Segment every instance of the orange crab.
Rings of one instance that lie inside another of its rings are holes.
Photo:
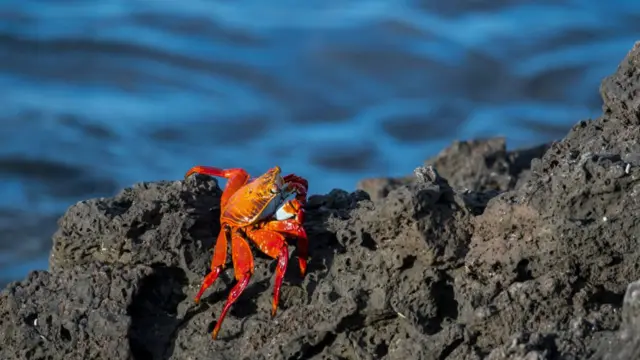
[[[195,298],[197,304],[205,290],[214,283],[224,268],[227,260],[227,245],[231,243],[234,271],[237,282],[230,293],[212,334],[213,339],[216,339],[222,323],[231,305],[236,301],[247,286],[254,270],[253,256],[246,240],[250,240],[264,253],[278,261],[276,271],[271,316],[275,316],[278,304],[281,286],[288,263],[289,253],[285,235],[296,238],[299,264],[301,275],[305,275],[307,263],[308,241],[306,232],[302,225],[304,221],[304,211],[303,207],[306,202],[308,184],[307,180],[293,174],[282,177],[280,167],[276,166],[257,178],[251,180],[248,173],[241,168],[223,169],[206,166],[195,166],[186,173],[185,178],[195,173],[229,179],[221,196],[221,215],[220,219],[221,229],[217,239],[211,264],[211,270],[204,279],[200,289]]]

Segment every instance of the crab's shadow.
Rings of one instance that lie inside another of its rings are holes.
[[[334,254],[343,251],[334,234],[326,231],[311,233],[309,237],[310,242],[309,249],[310,255],[307,266],[307,274],[301,276],[296,249],[290,254],[288,264],[283,283],[283,289],[287,287],[301,287],[307,295],[307,303],[314,292],[318,284],[327,274],[333,262]],[[257,302],[259,297],[268,292],[271,301],[277,261],[258,251],[252,243],[253,252],[256,270],[249,284],[229,310],[229,315],[238,318],[245,318],[257,314],[260,310]],[[202,298],[199,306],[194,307],[192,316],[207,311],[212,312],[212,320],[209,324],[209,332],[211,332],[216,323],[219,313],[215,314],[212,310],[215,304],[220,311],[227,300],[229,294],[237,283],[234,277],[233,265],[228,263],[226,269],[212,287]],[[290,305],[281,293],[279,307],[280,311],[286,310]],[[220,338],[228,341],[238,336]],[[295,246],[295,241],[289,241],[289,244]],[[225,285],[216,285],[220,283]]]
[[[168,359],[172,356],[177,333],[188,324],[193,317],[204,312],[211,312],[212,318],[208,328],[209,334],[213,329],[217,319],[213,319],[212,305],[226,301],[227,296],[235,284],[234,280],[223,274],[220,279],[225,285],[212,292],[198,304],[194,304],[180,317],[178,313],[179,304],[192,300],[192,294],[185,294],[184,289],[188,288],[189,282],[183,269],[176,267],[168,267],[161,265],[153,266],[153,272],[142,280],[127,311],[131,318],[131,324],[128,330],[128,338],[132,357],[137,360]],[[230,310],[229,315],[240,318],[244,318],[256,313],[257,309],[255,298],[270,285],[267,279],[250,285]],[[241,330],[238,334],[226,336],[220,340],[233,340],[241,335]]]
[[[178,305],[185,300],[187,296],[182,290],[188,281],[184,270],[178,267],[167,267],[163,265],[154,265],[152,273],[142,280],[127,310],[131,318],[131,324],[128,330],[128,338],[132,357],[137,360],[163,359],[168,345],[172,344],[175,330],[184,320],[177,316]]]

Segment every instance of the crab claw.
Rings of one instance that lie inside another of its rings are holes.
[[[299,201],[295,199],[288,202],[277,211],[276,216],[276,220],[267,223],[262,226],[262,229],[269,230],[285,234],[290,236],[296,240],[298,254],[297,254],[301,276],[305,276],[307,267],[308,251],[308,239],[306,231],[302,224],[304,221],[305,213],[303,208]]]
[[[284,180],[289,188],[297,194],[296,198],[301,204],[306,204],[308,188],[308,181],[305,179],[294,174],[290,174],[283,177]]]

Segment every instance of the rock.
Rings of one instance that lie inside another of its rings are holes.
[[[2,319],[0,358],[5,359],[87,359],[94,358],[129,359],[133,350],[129,331],[135,324],[135,320],[129,313],[129,307],[137,302],[137,291],[147,277],[153,276],[154,271],[150,268],[141,265],[131,266],[118,265],[114,266],[93,263],[85,266],[74,267],[65,272],[53,273],[38,271],[33,272],[23,281],[11,285],[1,293],[0,312]]]
[[[501,192],[515,189],[529,174],[530,162],[535,158],[540,158],[551,145],[546,144],[527,149],[507,151],[505,138],[498,137],[481,140],[456,141],[433,158],[425,161],[425,165],[437,168],[439,172],[454,188],[467,189],[476,192]],[[416,180],[414,175],[400,178],[378,178],[364,179],[358,183],[357,188],[367,192],[374,201],[385,197],[393,190],[404,186]]]
[[[53,236],[53,247],[50,257],[50,270],[56,271],[97,261],[107,263],[160,265],[190,269],[193,261],[197,261],[201,252],[206,251],[213,243],[219,230],[219,223],[210,220],[219,218],[219,199],[221,192],[215,179],[201,176],[191,177],[186,181],[149,183],[139,184],[124,190],[113,198],[104,198],[80,202],[69,208],[59,222],[59,228]],[[205,261],[197,265],[199,269],[205,266]]]
[[[602,82],[607,106],[601,118],[578,123],[562,141],[517,155],[506,151],[503,140],[457,143],[406,179],[350,193],[338,189],[308,198],[306,227],[311,242],[307,277],[301,278],[294,261],[287,270],[277,317],[270,319],[274,261],[256,252],[255,269],[251,284],[226,317],[218,341],[211,341],[210,332],[233,283],[233,269],[229,266],[198,307],[192,300],[209,265],[212,246],[218,232],[220,190],[215,179],[199,176],[182,181],[137,184],[112,198],[87,200],[71,207],[61,219],[54,240],[49,271],[32,272],[24,281],[10,283],[0,294],[0,359],[390,359],[520,359],[636,359],[640,351],[640,265],[640,164],[640,124],[633,118],[638,95],[629,89],[636,85],[640,54],[635,47],[616,74]]]
[[[640,99],[637,95],[640,90],[640,42],[636,42],[632,49],[621,63],[615,73],[604,79],[601,84],[600,91],[604,103],[603,108],[606,116],[619,120],[624,124],[640,124]]]
[[[482,140],[457,141],[432,159],[427,160],[425,164],[435,166],[444,177],[456,188],[466,188],[477,192],[496,191],[505,191],[514,189],[519,179],[527,175],[531,160],[542,156],[549,146],[545,144],[528,149],[522,149],[510,151],[506,151],[506,142],[504,138],[500,137]]]
[[[619,360],[636,359],[640,358],[640,279],[630,284],[626,291],[623,302],[621,331],[603,339],[601,347],[592,359],[601,360]]]

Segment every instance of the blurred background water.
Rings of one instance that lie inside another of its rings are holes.
[[[363,177],[404,175],[454,140],[503,135],[511,148],[533,145],[562,137],[574,122],[600,114],[599,82],[613,71],[640,34],[640,2],[633,0],[604,2],[595,0],[470,0],[466,1],[342,0],[271,1],[139,0],[2,0],[0,10],[0,285],[25,276],[32,269],[45,269],[57,218],[74,202],[92,197],[108,196],[135,182],[179,178],[195,163],[226,167],[244,167],[255,175],[276,164],[310,179],[310,193],[323,193],[335,188],[354,189],[357,181]]]

